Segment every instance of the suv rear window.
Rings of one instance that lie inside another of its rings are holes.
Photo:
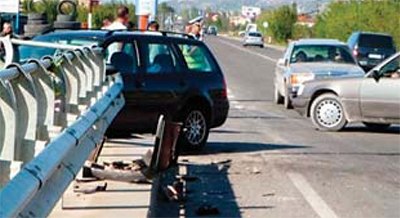
[[[249,33],[249,36],[256,37],[261,37],[261,34],[259,33]]]
[[[393,49],[394,47],[392,38],[390,36],[374,35],[361,35],[359,41],[359,45],[360,47],[375,48],[382,48]]]
[[[191,70],[203,72],[212,72],[212,69],[213,70],[208,57],[208,54],[202,46],[183,44],[179,44],[178,46],[180,49],[186,62],[188,68]]]

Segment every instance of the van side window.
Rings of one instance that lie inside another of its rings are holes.
[[[208,56],[206,55],[208,54],[205,49],[201,46],[184,44],[179,44],[178,46],[186,62],[187,66],[190,70],[201,72],[212,72],[213,70]]]

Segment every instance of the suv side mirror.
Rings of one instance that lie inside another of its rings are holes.
[[[286,66],[287,62],[286,59],[281,58],[281,59],[278,60],[277,64],[280,66]]]
[[[372,73],[372,76],[376,82],[380,82],[379,81],[381,77],[381,75],[378,70],[374,70]]]

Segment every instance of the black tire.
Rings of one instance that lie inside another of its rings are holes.
[[[27,25],[33,25],[31,26],[36,25],[47,24],[47,20],[28,20]]]
[[[81,25],[79,22],[54,22],[54,28],[57,29],[80,29]]]
[[[368,128],[375,130],[380,130],[389,128],[391,125],[392,124],[378,123],[373,123],[367,122],[363,122],[364,125]]]
[[[312,102],[310,115],[312,122],[319,130],[324,131],[338,131],[342,129],[347,124],[347,120],[344,111],[343,107],[339,99],[336,95],[330,93],[326,93],[319,96]]]
[[[260,48],[264,48],[264,45],[260,45]]]
[[[57,7],[57,11],[59,15],[67,15],[62,9],[62,6],[66,4],[70,4],[71,5],[73,9],[71,13],[69,15],[75,15],[77,11],[77,6],[75,2],[71,0],[64,0],[60,2]]]
[[[77,16],[71,15],[58,14],[57,17],[56,21],[59,22],[66,22],[75,21],[76,17]]]
[[[27,33],[42,33],[50,29],[51,29],[51,25],[49,24],[42,24],[38,25],[25,25],[24,27],[24,31]]]
[[[46,20],[47,18],[46,14],[36,13],[32,13],[28,14],[28,21],[31,20]]]
[[[283,96],[282,96],[276,86],[275,85],[274,92],[274,102],[277,104],[282,104],[284,100]]]
[[[179,152],[184,151],[198,151],[204,148],[206,144],[209,134],[209,116],[205,110],[200,107],[189,107],[185,110],[183,118],[180,119],[183,124],[182,128],[177,144],[178,150]]]

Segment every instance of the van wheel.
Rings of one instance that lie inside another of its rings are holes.
[[[178,140],[178,149],[181,151],[201,150],[206,144],[208,138],[209,132],[209,115],[202,109],[194,107],[189,107],[185,112],[182,121],[183,124],[181,133]]]
[[[324,131],[339,131],[347,124],[347,120],[344,112],[343,107],[339,99],[336,95],[328,93],[329,94],[324,94],[316,98],[312,103],[310,116],[313,123],[319,130]]]

